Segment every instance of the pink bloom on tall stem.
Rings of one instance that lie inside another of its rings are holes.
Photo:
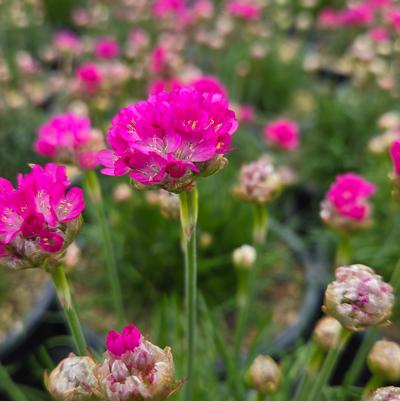
[[[392,144],[390,148],[390,154],[394,171],[394,172],[396,176],[400,176],[400,140],[395,140]]]
[[[120,50],[118,42],[114,39],[110,37],[105,37],[98,40],[95,46],[95,53],[98,58],[109,59],[115,58],[119,56],[120,52]]]
[[[266,140],[270,142],[278,147],[291,151],[296,150],[299,146],[299,129],[297,124],[295,121],[283,118],[272,121],[264,127],[264,133]]]
[[[43,167],[34,164],[30,173],[18,176],[18,185],[15,189],[9,181],[2,178],[0,180],[0,263],[16,269],[42,266],[46,261],[48,266],[58,261],[62,253],[73,240],[80,225],[80,216],[85,206],[81,189],[75,187],[67,191],[70,184],[67,178],[65,167],[50,163]]]
[[[102,135],[91,127],[90,119],[88,117],[78,116],[72,113],[63,113],[55,116],[40,126],[38,132],[38,136],[34,144],[34,148],[37,153],[63,163],[76,165],[84,169],[92,169],[97,167],[98,163],[96,159],[97,153],[102,147],[103,143]]]
[[[191,186],[197,175],[210,175],[226,164],[223,155],[231,150],[232,135],[237,130],[237,122],[233,111],[229,107],[227,99],[219,94],[211,93],[202,94],[192,87],[174,89],[171,93],[162,92],[151,95],[148,99],[121,109],[113,121],[106,140],[112,149],[99,152],[99,161],[106,167],[101,171],[107,175],[117,176],[127,174],[136,182],[145,185],[161,187],[172,192],[179,192]]]
[[[262,8],[257,4],[253,1],[249,0],[233,0],[229,2],[227,9],[229,13],[237,17],[241,18],[245,20],[251,21],[260,19],[262,12]]]
[[[100,69],[96,64],[87,62],[81,65],[76,71],[76,76],[82,88],[87,94],[92,95],[96,93],[100,87],[103,81],[103,75]]]
[[[54,45],[56,49],[63,53],[68,53],[78,55],[82,52],[83,48],[82,42],[78,36],[73,32],[65,30],[57,32],[54,36]]]
[[[342,175],[337,176],[335,181],[331,186],[327,194],[327,199],[339,214],[347,218],[357,221],[361,221],[369,217],[370,210],[371,208],[367,201],[376,191],[375,185],[369,182],[360,176],[352,173],[347,173]]]

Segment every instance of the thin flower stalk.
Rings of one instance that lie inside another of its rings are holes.
[[[180,194],[180,215],[182,231],[182,243],[184,252],[185,270],[185,304],[187,316],[186,330],[187,350],[187,357],[186,374],[188,381],[185,387],[184,400],[189,401],[193,399],[195,381],[196,361],[196,335],[197,313],[197,258],[196,231],[198,211],[198,193],[195,186],[193,189],[184,191]]]
[[[111,236],[107,222],[106,213],[104,209],[104,205],[102,193],[99,181],[96,173],[92,170],[85,171],[85,184],[86,192],[89,197],[98,223],[100,228],[103,242],[107,273],[109,281],[111,286],[113,306],[117,317],[119,326],[123,325],[125,320],[125,316],[121,288],[115,254]]]
[[[18,386],[16,385],[10,376],[7,370],[2,364],[0,361],[0,388],[2,388],[8,396],[9,397],[11,401],[28,401],[28,399]]]

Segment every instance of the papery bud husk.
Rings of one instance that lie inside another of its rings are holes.
[[[383,387],[378,389],[365,400],[367,401],[400,401],[400,387],[389,386],[387,387]]]
[[[263,394],[267,394],[275,392],[278,388],[281,382],[282,376],[281,369],[277,363],[268,355],[260,355],[255,358],[247,373],[246,377],[248,385]]]
[[[400,380],[400,345],[392,341],[380,340],[375,343],[368,356],[368,366],[373,375],[389,382],[396,382]]]
[[[332,349],[338,347],[339,343],[342,327],[340,323],[334,318],[330,316],[325,316],[318,321],[314,329],[313,335],[313,339],[323,351],[327,352]]]

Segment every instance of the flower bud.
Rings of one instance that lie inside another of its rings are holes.
[[[400,380],[400,346],[394,342],[384,340],[380,340],[375,343],[368,356],[368,366],[373,375],[381,378],[386,381],[392,382],[396,382]]]
[[[247,381],[249,386],[261,393],[271,393],[275,392],[280,384],[281,380],[281,370],[279,366],[270,356],[264,355],[259,355],[253,362],[249,369],[247,373]]]
[[[97,377],[101,385],[101,396],[108,401],[162,401],[178,390],[182,383],[174,380],[174,365],[171,350],[168,346],[163,350],[143,338],[141,334],[135,326],[129,325],[124,328],[121,334],[116,331],[111,331],[107,337],[107,350],[103,364],[97,369]]]
[[[400,401],[400,388],[398,387],[390,386],[388,387],[383,387],[378,389],[371,395],[365,400],[367,401]]]
[[[329,316],[325,316],[318,321],[314,329],[313,336],[314,340],[323,351],[327,352],[331,349],[336,347],[339,344],[340,334],[342,327],[340,323],[334,318]]]
[[[179,219],[180,210],[179,197],[177,194],[166,191],[166,190],[161,189],[157,191],[149,191],[146,195],[146,199],[149,204],[156,205],[160,207],[161,214],[165,217],[169,219]]]
[[[256,161],[242,166],[240,171],[239,184],[234,189],[234,194],[240,198],[252,202],[261,204],[270,202],[276,198],[280,192],[283,184],[280,176],[273,165],[270,157],[264,155]]]
[[[113,198],[116,202],[121,203],[128,201],[132,196],[133,192],[131,186],[125,183],[122,183],[117,185],[114,189],[113,194]]]
[[[327,288],[325,293],[324,308],[325,312],[335,318],[347,329],[351,331],[361,331],[371,326],[387,324],[392,312],[394,301],[393,288],[382,280],[381,276],[377,275],[372,269],[364,265],[357,264],[355,265],[338,267],[335,272],[336,280],[330,283]]]
[[[237,248],[233,251],[232,258],[234,266],[239,269],[243,269],[247,270],[251,268],[254,264],[256,259],[256,249],[252,246],[245,244],[238,248]]]
[[[89,401],[97,393],[98,383],[94,373],[96,364],[90,357],[79,357],[71,353],[68,357],[61,361],[57,367],[51,372],[50,376],[45,375],[45,383],[49,392],[56,400],[63,401]]]

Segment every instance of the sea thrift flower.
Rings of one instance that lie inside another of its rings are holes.
[[[400,8],[393,8],[393,9],[388,11],[386,15],[386,18],[389,24],[391,24],[394,29],[398,32],[400,32]]]
[[[181,384],[174,379],[174,367],[173,358],[169,346],[163,350],[146,340],[133,324],[125,327],[121,334],[116,331],[110,332],[107,336],[107,349],[104,362],[98,370],[97,376],[101,386],[102,397],[109,401],[134,401],[138,400],[161,401],[179,389]]]
[[[51,372],[50,376],[45,375],[45,384],[50,394],[58,401],[88,401],[92,400],[94,395],[98,392],[99,385],[95,373],[96,364],[92,358],[76,356],[71,353],[68,357],[61,361],[55,369]]]
[[[318,321],[314,329],[313,335],[313,339],[319,346],[323,351],[327,352],[331,349],[335,347],[339,344],[340,335],[342,327],[340,323],[337,320],[330,316],[325,316]]]
[[[155,17],[164,17],[170,15],[175,15],[180,14],[186,11],[186,7],[185,2],[184,0],[155,0],[153,7],[153,13]]]
[[[269,202],[275,199],[279,194],[283,186],[282,180],[280,175],[275,168],[270,158],[264,155],[256,161],[243,165],[240,171],[239,180],[239,184],[234,189],[234,194],[240,198],[252,202],[261,204]]]
[[[332,29],[338,28],[340,25],[339,16],[337,11],[329,8],[327,8],[322,10],[318,16],[318,25],[323,28],[327,28]]]
[[[198,176],[206,176],[214,173],[226,165],[226,159],[222,156],[229,152],[233,134],[238,127],[233,111],[229,109],[227,100],[218,94],[202,94],[191,87],[174,90],[170,93],[161,92],[150,96],[148,100],[123,108],[113,120],[106,140],[112,149],[99,152],[99,161],[106,167],[101,171],[107,175],[118,176],[128,174],[140,187],[147,186],[163,188],[171,192],[179,192],[192,186]]]
[[[253,246],[245,244],[238,248],[237,248],[233,251],[232,258],[233,263],[235,267],[239,269],[243,269],[247,270],[251,268],[254,264],[256,260],[257,254],[256,255],[256,250]]]
[[[84,169],[92,169],[97,167],[97,153],[103,146],[103,139],[102,134],[92,128],[88,117],[80,116],[70,113],[65,113],[53,117],[48,121],[39,127],[38,136],[34,144],[35,151],[40,154],[53,159],[59,162],[78,166]]]
[[[356,4],[349,7],[345,9],[340,12],[340,19],[341,25],[348,26],[354,26],[367,25],[373,22],[374,16],[374,12],[372,8],[366,4],[359,3],[361,4]]]
[[[250,105],[241,105],[239,106],[238,115],[238,120],[241,122],[246,123],[250,123],[254,121],[255,115],[254,108]]]
[[[92,95],[96,93],[100,87],[102,83],[103,79],[102,73],[99,67],[95,64],[89,62],[80,66],[76,71],[76,76],[81,87],[88,95]]]
[[[280,148],[287,150],[292,151],[297,149],[299,145],[299,129],[297,123],[291,120],[287,119],[278,119],[266,125],[264,129],[264,134],[267,141]]]
[[[50,163],[43,167],[34,164],[30,173],[23,175],[19,175],[17,189],[7,180],[0,177],[0,265],[4,265],[14,269],[23,269],[37,267],[50,267],[58,263],[68,245],[72,242],[79,229],[81,221],[80,216],[84,208],[83,193],[81,189],[74,187],[67,191],[70,184],[67,178],[65,167]]]
[[[229,13],[235,16],[245,20],[252,21],[260,19],[262,12],[262,8],[253,1],[249,0],[232,0],[228,5],[227,9]]]
[[[172,79],[157,79],[150,82],[149,89],[149,94],[152,95],[162,92],[171,92],[177,89],[184,87],[183,83],[179,81],[179,80],[175,78],[170,78]]]
[[[264,355],[259,355],[253,362],[249,369],[247,373],[247,381],[250,387],[254,388],[254,389],[263,394],[267,394],[275,392],[279,386],[281,382],[282,378],[281,368],[277,364],[270,356]]]
[[[199,93],[204,94],[219,94],[224,97],[227,97],[227,91],[220,81],[216,77],[212,76],[203,76],[199,78],[192,81],[190,85],[194,87]]]
[[[330,283],[327,288],[325,294],[324,309],[326,313],[335,318],[346,328],[351,331],[360,331],[372,326],[386,324],[391,315],[394,302],[393,290],[391,286],[383,281],[381,277],[375,273],[372,269],[364,265],[359,264],[355,265],[338,267],[335,272],[336,280]]]
[[[150,69],[154,74],[158,74],[165,70],[167,66],[167,55],[166,51],[163,47],[159,46],[153,50],[151,54],[150,65]]]
[[[337,176],[335,181],[331,186],[327,194],[326,199],[322,202],[320,216],[329,225],[337,229],[341,229],[345,230],[352,229],[365,228],[371,226],[371,214],[372,210],[371,206],[367,201],[374,193],[376,189],[375,185],[371,184],[360,176],[352,173],[349,173]]]
[[[54,36],[54,46],[59,52],[68,54],[79,55],[83,49],[83,45],[79,37],[74,33],[70,31],[58,31]]]
[[[396,140],[400,139],[400,131],[389,130],[384,133],[374,137],[370,140],[368,144],[368,148],[371,153],[378,154],[386,153],[390,149],[392,145]]]
[[[369,36],[373,41],[377,43],[381,43],[386,41],[390,38],[388,30],[383,27],[375,27],[369,31]]]
[[[393,142],[390,148],[390,154],[392,162],[394,173],[396,177],[400,176],[400,139],[398,139]]]
[[[95,46],[95,53],[98,58],[109,59],[115,58],[119,56],[120,50],[118,42],[114,39],[110,37],[107,37],[99,39]]]
[[[373,375],[389,382],[398,382],[400,379],[400,346],[396,343],[391,341],[381,340],[375,343],[368,356],[368,366]]]
[[[383,387],[378,389],[370,396],[365,400],[367,401],[400,401],[400,388],[398,387],[390,386],[388,387]]]

